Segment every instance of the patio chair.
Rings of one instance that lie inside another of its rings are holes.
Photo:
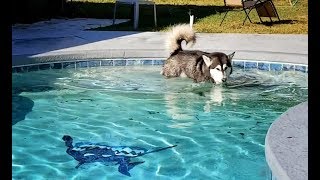
[[[139,20],[139,5],[142,4],[149,5],[153,5],[154,17],[154,23],[156,27],[157,25],[156,7],[156,6],[155,2],[152,0],[116,0],[115,2],[113,18],[113,25],[115,24],[116,14],[116,9],[118,4],[127,4],[134,5],[134,29],[137,29]]]
[[[252,22],[249,16],[250,12],[254,9],[256,9],[258,15],[261,23],[264,23],[261,18],[262,17],[269,17],[271,22],[273,22],[271,18],[272,17],[277,17],[280,22],[280,19],[276,9],[272,1],[273,0],[224,0],[224,3],[226,8],[226,12],[220,24],[220,27],[229,11],[236,10],[244,11],[246,15],[246,16],[243,22],[243,25],[248,18],[251,24]]]

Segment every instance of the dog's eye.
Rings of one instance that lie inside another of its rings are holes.
[[[220,71],[220,68],[215,68],[219,71]]]
[[[223,69],[226,70],[228,67],[227,66]]]

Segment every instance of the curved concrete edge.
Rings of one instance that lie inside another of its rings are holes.
[[[127,58],[160,58],[164,59],[167,58],[168,54],[165,49],[108,49],[104,50],[89,50],[67,51],[56,51],[39,54],[33,55],[35,54],[12,55],[12,66],[30,65],[31,64],[44,63],[62,61],[85,60],[94,60],[98,59]],[[234,59],[246,60],[263,61],[269,61],[285,63],[304,64],[308,65],[308,56],[304,54],[297,54],[277,52],[246,51],[242,50],[235,53]],[[220,51],[228,53],[232,51],[228,50],[219,50],[205,49],[203,50],[209,52]]]
[[[301,180],[308,179],[308,102],[305,102],[293,107],[292,107],[287,111],[280,116],[277,120],[273,122],[268,131],[266,136],[265,143],[265,152],[266,160],[272,172],[273,177],[274,177],[278,180]]]
[[[12,60],[12,66],[16,66],[33,64],[63,61],[70,61],[85,60],[108,59],[120,59],[133,58],[131,59],[138,58],[148,58],[150,59],[163,58],[163,51],[155,50],[134,50],[114,49],[107,50],[93,50],[71,51],[63,51],[46,53],[38,55],[29,54],[23,55],[12,55],[13,62]]]

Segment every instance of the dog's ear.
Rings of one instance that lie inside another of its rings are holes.
[[[202,57],[205,63],[208,67],[212,64],[212,61],[208,56],[202,55]]]
[[[233,53],[232,53],[228,55],[228,59],[231,61],[235,53],[234,51]]]

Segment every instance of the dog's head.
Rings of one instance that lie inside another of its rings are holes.
[[[216,84],[219,84],[223,82],[226,82],[232,72],[232,59],[235,53],[235,52],[232,53],[228,55],[221,53],[216,52],[218,53],[213,53],[205,55],[202,55],[202,57],[206,65],[209,69],[210,75]]]

